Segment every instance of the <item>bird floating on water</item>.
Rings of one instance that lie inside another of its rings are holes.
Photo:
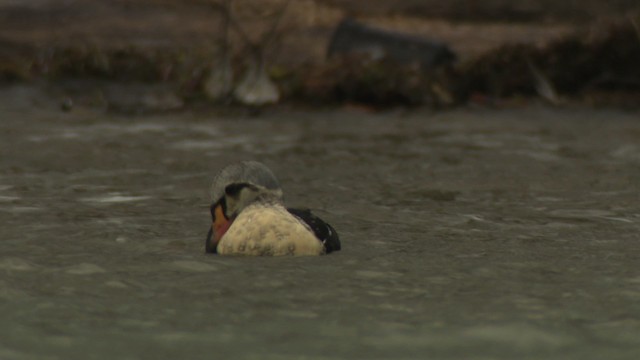
[[[285,255],[320,255],[340,250],[341,246],[337,232],[328,224],[306,209],[293,209],[284,207],[283,194],[279,181],[267,166],[255,161],[245,161],[230,165],[222,169],[215,177],[211,189],[212,204],[211,208],[212,224],[206,239],[206,252],[228,255],[278,256]]]

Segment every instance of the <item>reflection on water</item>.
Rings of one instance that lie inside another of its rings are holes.
[[[124,117],[81,110],[68,114],[5,99],[0,132],[0,302],[0,358],[208,358],[225,355],[243,358],[422,358],[427,354],[437,358],[633,358],[640,348],[640,281],[639,252],[640,208],[638,196],[640,125],[637,114],[608,111],[529,109],[524,110],[362,115],[337,111],[314,113],[274,113],[257,119],[226,118],[205,114],[182,114]],[[251,158],[267,163],[282,180],[288,204],[308,206],[334,225],[343,240],[343,252],[316,258],[224,258],[203,253],[208,220],[208,190],[213,175],[223,164]]]

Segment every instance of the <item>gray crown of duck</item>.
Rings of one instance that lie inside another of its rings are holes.
[[[225,188],[229,185],[235,183],[247,183],[259,186],[271,190],[279,190],[281,196],[281,190],[280,183],[270,169],[265,165],[259,162],[253,161],[244,161],[238,163],[232,164],[224,168],[215,176],[210,192],[212,201],[216,202],[222,198],[225,194]]]

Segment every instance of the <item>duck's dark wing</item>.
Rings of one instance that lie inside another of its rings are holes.
[[[312,214],[309,209],[298,209],[288,208],[287,210],[305,223],[311,228],[315,235],[324,245],[327,254],[328,253],[340,250],[341,246],[338,234],[333,227],[318,217]]]

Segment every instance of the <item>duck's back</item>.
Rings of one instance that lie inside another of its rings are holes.
[[[322,243],[307,226],[287,211],[283,206],[277,205],[254,204],[242,210],[220,241],[217,247],[218,253],[226,255],[278,256],[285,255],[319,255],[324,253],[324,247]]]

